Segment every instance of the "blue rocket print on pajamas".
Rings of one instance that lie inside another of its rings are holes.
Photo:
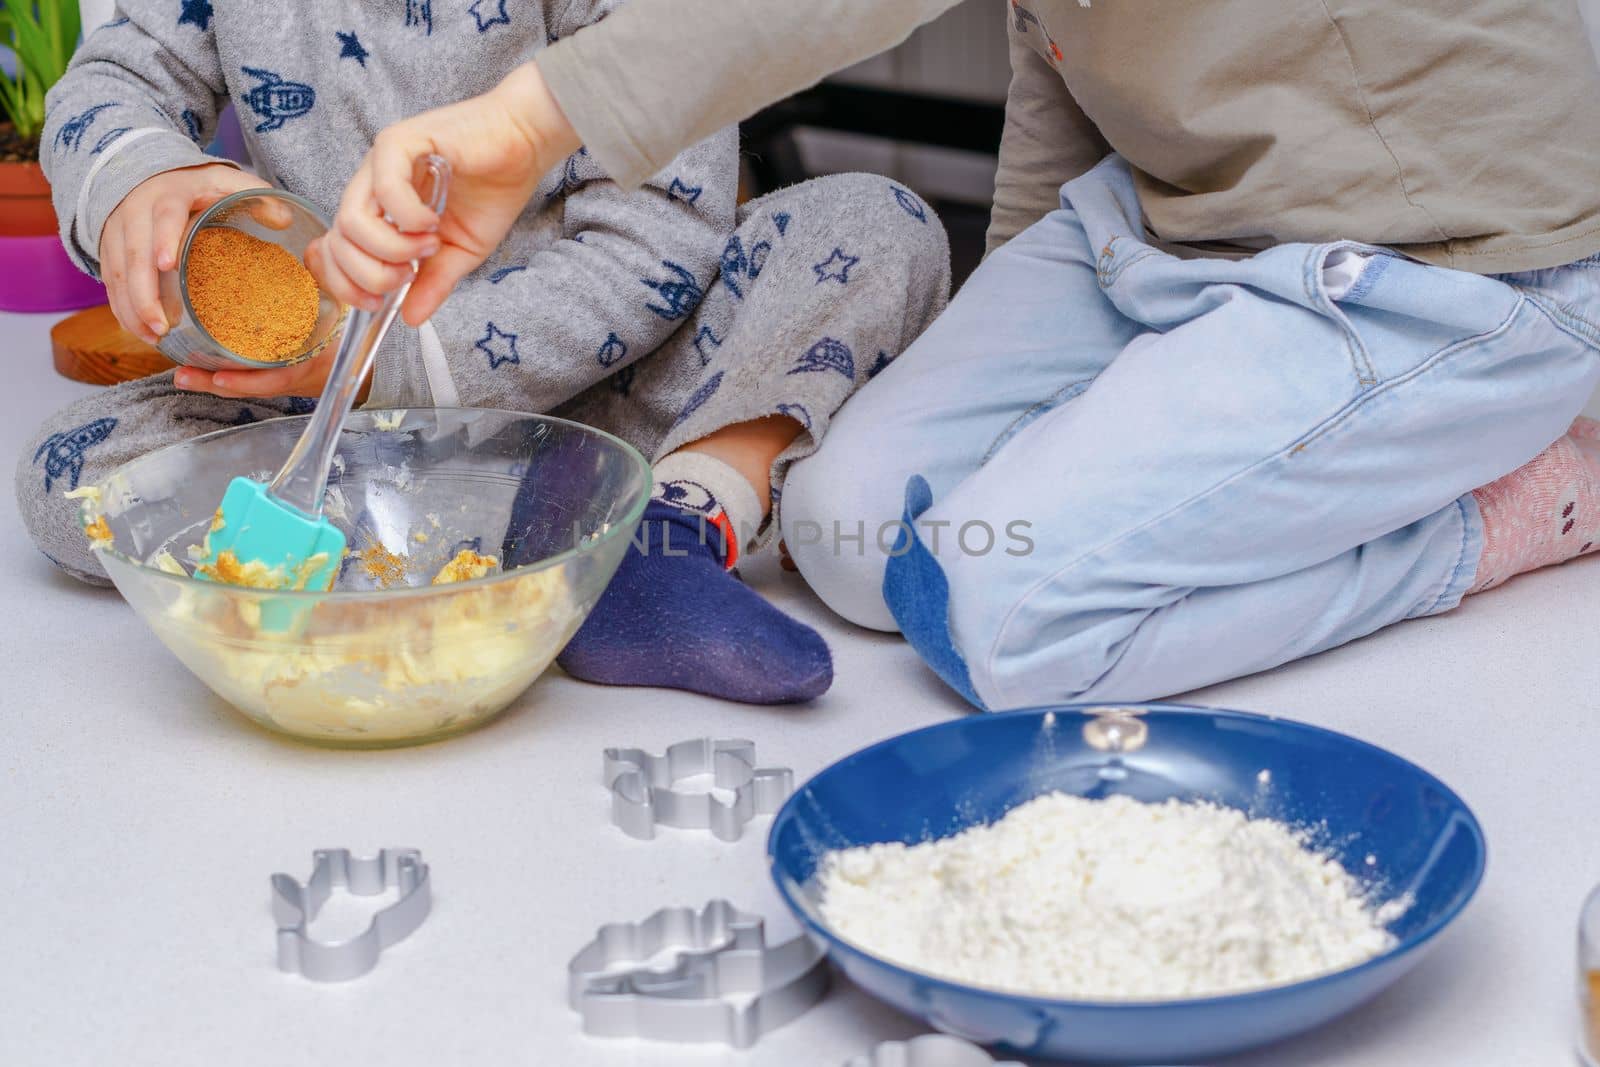
[[[510,19],[507,9],[507,0],[475,0],[467,10],[476,19],[478,33],[482,34],[496,25],[509,25]]]
[[[703,368],[709,364],[712,352],[721,347],[723,341],[712,330],[709,326],[701,326],[692,341],[700,360],[700,364]]]
[[[693,275],[683,267],[671,261],[663,260],[662,264],[673,276],[673,280],[656,281],[646,278],[641,280],[642,284],[660,294],[663,304],[647,303],[646,308],[658,316],[669,321],[675,321],[684,317],[694,310],[703,298],[704,294]]]
[[[789,371],[788,375],[834,371],[852,381],[856,375],[852,350],[840,341],[830,338],[823,338],[809,349],[800,359],[796,367]]]
[[[487,356],[491,371],[505,365],[520,365],[520,357],[517,347],[518,334],[500,331],[491,320],[486,325],[486,334],[475,343],[474,348]]]
[[[867,368],[866,375],[868,380],[873,379],[892,363],[894,358],[886,350],[880,350],[872,364]]]
[[[797,421],[808,431],[812,428],[812,420],[808,411],[803,405],[796,403],[780,403],[777,407],[777,412]]]
[[[680,179],[675,177],[670,184],[668,191],[668,197],[672,200],[690,204],[695,204],[704,191],[702,186],[689,186]]]
[[[47,494],[53,491],[55,481],[64,477],[70,478],[69,490],[78,489],[87,450],[105,441],[118,425],[118,419],[104,417],[70,430],[55,434],[46,439],[35,452],[33,459],[35,466],[43,460],[45,471],[44,490]]]
[[[353,31],[348,32],[336,31],[335,35],[341,46],[340,59],[351,58],[355,59],[361,67],[365,69],[365,62],[370,54],[361,44],[357,33]]]
[[[529,263],[522,262],[505,266],[494,271],[489,277],[489,282],[496,285],[510,276],[526,271]]]
[[[207,0],[181,0],[181,9],[177,23],[181,26],[187,24],[196,26],[202,33],[209,29],[209,23],[214,13],[211,3]]]
[[[637,371],[636,365],[631,364],[618,370],[610,379],[611,388],[614,393],[625,398],[629,396]]]
[[[422,27],[425,35],[431,35],[433,26],[431,6],[433,0],[405,0],[404,25],[409,28]]]
[[[119,127],[108,131],[99,138],[91,150],[91,155],[98,155],[124,134],[131,131],[131,127]]]
[[[700,408],[713,397],[720,387],[725,372],[719,371],[704,383],[692,394],[682,410],[675,420],[674,425],[680,424],[687,420]]]
[[[627,358],[629,349],[625,342],[614,332],[610,332],[607,338],[597,351],[596,356],[598,362],[601,367],[608,368],[614,366]]]
[[[180,117],[190,140],[198,144],[201,140],[202,134],[201,123],[196,113],[191,109],[186,108],[182,112]]]
[[[774,215],[773,220],[780,236],[784,236],[791,221],[791,214],[784,212],[779,212]]]
[[[899,186],[891,186],[894,198],[900,207],[911,217],[925,224],[927,220],[927,212],[924,204],[911,192]]]
[[[817,285],[829,280],[837,280],[841,285],[849,283],[849,271],[860,262],[859,257],[851,256],[844,252],[842,248],[836,247],[828,259],[820,263],[814,264],[812,268],[817,275]]]
[[[274,131],[283,127],[288,120],[302,117],[311,111],[315,103],[315,91],[310,85],[284,80],[277,73],[258,68],[242,67],[241,71],[258,83],[248,91],[245,98],[248,105],[263,120],[253,128],[258,133]]]
[[[547,197],[547,202],[569,195],[584,183],[579,171],[581,160],[588,155],[586,148],[580,148],[577,152],[569,156],[564,163],[561,176],[556,187]]]
[[[114,106],[110,101],[92,106],[72,117],[57,130],[53,142],[56,149],[76,152],[81,146],[95,120],[100,113]]]
[[[739,237],[735,235],[729,239],[721,257],[720,272],[725,285],[735,297],[742,300],[745,294],[745,283],[759,278],[771,250],[771,244],[766,241],[757,242],[747,254]]]

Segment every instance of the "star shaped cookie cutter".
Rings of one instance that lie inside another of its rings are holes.
[[[927,1034],[904,1041],[890,1041],[879,1044],[871,1052],[853,1057],[842,1067],[1026,1067],[1015,1061],[997,1061],[981,1048],[964,1040],[944,1034]]]
[[[783,767],[757,768],[754,742],[742,739],[707,738],[691,739],[669,746],[661,756],[636,748],[606,748],[603,753],[603,783],[612,793],[612,822],[630,836],[642,840],[654,839],[656,826],[707,830],[723,841],[739,840],[747,824],[758,815],[774,814],[795,788],[792,769]],[[714,788],[734,793],[734,800],[727,804],[710,792],[680,792],[675,785],[684,779],[708,773],[712,775]]]
[[[687,907],[662,908],[641,922],[608,924],[569,962],[569,1005],[581,1015],[584,1032],[595,1037],[644,1039],[665,1042],[719,1042],[741,1050],[808,1011],[826,992],[831,977],[824,953],[803,934],[774,947],[767,945],[762,917],[738,910],[725,900],[713,900],[699,910]],[[649,970],[648,963],[666,952],[674,958],[666,969]]]
[[[376,857],[355,857],[346,849],[314,850],[312,874],[303,886],[290,875],[278,873],[271,876],[272,904],[277,927],[278,967],[284,972],[296,972],[313,981],[332,982],[354,979],[374,969],[382,952],[412,934],[428,915],[432,904],[428,869],[417,849],[382,849]],[[399,888],[399,900],[377,912],[363,932],[339,942],[318,941],[310,937],[306,928],[338,886],[355,895],[373,896],[392,886]]]

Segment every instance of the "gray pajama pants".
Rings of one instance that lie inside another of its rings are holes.
[[[551,413],[609,430],[656,459],[724,427],[771,415],[788,415],[807,430],[773,465],[773,499],[779,501],[787,465],[815,451],[833,415],[850,395],[903,351],[943,309],[949,290],[949,255],[945,234],[933,211],[898,184],[876,175],[842,175],[815,180],[759,198],[741,209],[738,228],[725,247],[719,276],[681,328],[655,352],[621,368]],[[177,390],[169,372],[107,389],[69,406],[48,420],[19,458],[15,481],[20,513],[40,550],[64,571],[87,582],[107,582],[79,527],[77,505],[62,494],[81,485],[98,484],[119,466],[158,448],[219,429],[311,410],[312,402],[302,398],[232,400]]]

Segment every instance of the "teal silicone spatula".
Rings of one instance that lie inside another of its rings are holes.
[[[261,562],[282,588],[326,591],[338,576],[347,545],[345,535],[322,515],[323,497],[344,421],[410,286],[410,282],[387,295],[377,312],[351,309],[319,403],[286,463],[267,485],[244,477],[234,477],[225,495],[197,577],[215,578],[220,557],[228,552],[241,568]],[[431,155],[419,164],[419,191],[437,214],[443,212],[449,183],[449,166],[443,158]],[[280,626],[263,614],[263,629],[284,629],[291,617],[274,611]]]

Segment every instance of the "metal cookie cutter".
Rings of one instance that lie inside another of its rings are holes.
[[[997,1061],[981,1048],[958,1038],[942,1034],[927,1034],[903,1042],[893,1041],[880,1044],[870,1053],[859,1055],[847,1061],[843,1067],[1026,1067],[1015,1061]]]
[[[793,771],[786,767],[756,768],[755,746],[750,740],[700,738],[673,744],[661,756],[635,748],[606,748],[603,754],[603,782],[612,794],[612,822],[634,839],[653,839],[657,824],[683,829],[707,829],[724,842],[739,839],[745,827],[756,815],[774,814],[793,790]],[[725,803],[710,793],[680,792],[674,787],[682,779],[712,773],[714,787],[734,793],[733,803]]]
[[[597,1037],[634,1037],[666,1042],[719,1042],[742,1050],[810,1009],[824,995],[831,979],[825,956],[804,934],[777,946],[766,945],[763,919],[715,899],[699,910],[684,907],[662,909],[641,922],[608,924],[569,963],[569,1004],[581,1015],[584,1032]],[[643,965],[664,952],[675,957],[665,970],[650,970]]]
[[[353,857],[347,849],[315,850],[313,872],[304,886],[288,875],[280,873],[271,876],[274,915],[277,925],[279,970],[297,972],[314,981],[328,982],[349,980],[365,974],[376,965],[381,952],[412,934],[429,914],[431,903],[429,869],[416,849],[384,849],[374,858]],[[364,931],[346,940],[332,943],[313,940],[306,928],[337,886],[352,894],[369,896],[383,892],[388,886],[398,886],[398,901],[376,913]]]

